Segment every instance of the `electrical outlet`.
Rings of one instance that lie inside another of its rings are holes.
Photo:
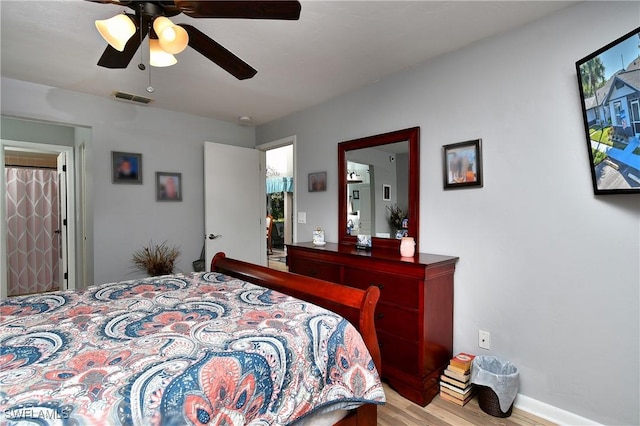
[[[490,333],[487,331],[479,330],[479,337],[478,344],[480,348],[486,349],[490,349]]]
[[[306,212],[298,212],[298,223],[302,224],[306,224]]]

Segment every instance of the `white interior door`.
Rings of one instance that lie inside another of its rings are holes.
[[[57,231],[58,241],[53,242],[59,244],[59,263],[58,268],[59,278],[58,282],[61,290],[65,290],[69,288],[68,283],[68,232],[67,201],[67,156],[65,151],[58,154],[57,161],[58,189],[59,193],[58,202],[59,216],[58,214],[59,222]]]
[[[229,257],[257,264],[266,265],[266,239],[264,195],[265,175],[260,169],[260,156],[265,154],[258,150],[209,142],[205,142],[204,153],[205,227],[206,247],[205,262],[209,270],[211,258],[218,252],[223,251]]]

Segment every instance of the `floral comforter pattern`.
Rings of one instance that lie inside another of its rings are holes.
[[[217,273],[202,273],[186,276],[179,275],[93,286],[83,292],[61,292],[8,299],[0,304],[0,420],[9,424],[30,418],[41,424],[97,425],[199,425],[203,424],[258,425],[288,424],[336,401],[351,404],[384,402],[384,394],[375,366],[359,334],[350,323],[334,313],[280,293]]]

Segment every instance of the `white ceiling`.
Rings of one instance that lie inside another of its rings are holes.
[[[150,73],[138,69],[140,50],[126,70],[105,69],[96,65],[106,45],[94,26],[94,20],[108,18],[124,10],[122,6],[77,0],[0,0],[1,56],[1,76],[107,97],[116,90],[153,98],[156,107],[234,122],[242,115],[252,116],[252,125],[258,125],[306,108],[360,87],[444,53],[456,50],[480,40],[533,21],[576,3],[572,1],[302,1],[301,19],[297,21],[194,19],[182,14],[171,19],[175,22],[192,24],[258,70],[258,74],[250,80],[239,81],[189,47],[177,56],[178,64],[168,68],[152,68],[150,77],[155,93],[146,93]]]

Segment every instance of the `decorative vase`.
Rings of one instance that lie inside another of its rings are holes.
[[[415,253],[415,242],[413,237],[402,237],[400,245],[400,253],[402,257],[413,257]]]

